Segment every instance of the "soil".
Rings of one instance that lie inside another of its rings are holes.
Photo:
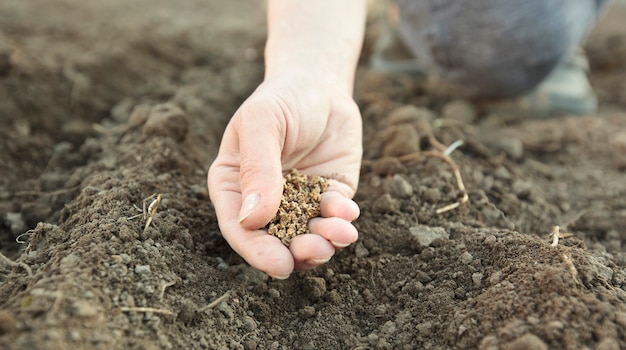
[[[369,71],[366,62],[378,25],[370,22],[355,93],[364,118],[364,165],[356,199],[363,213],[355,223],[360,233],[359,242],[337,253],[328,265],[294,274],[287,281],[273,280],[246,265],[222,239],[207,192],[206,174],[228,119],[263,78],[264,11],[257,1],[178,0],[96,1],[0,1],[0,251],[16,263],[0,262],[0,348],[7,349],[196,349],[430,349],[453,348],[508,349],[626,349],[626,135],[626,30],[624,5],[615,6],[585,44],[592,65],[592,83],[602,106],[596,116],[535,120],[488,114],[469,102],[427,93],[421,78]],[[464,143],[450,155],[466,189],[460,188],[453,167],[441,157],[425,156],[402,162],[405,154],[431,151],[461,139]],[[147,230],[141,213],[144,200],[155,193],[163,196]],[[571,236],[552,246],[549,234],[555,224]],[[438,210],[456,202],[461,204],[450,210]]]
[[[279,208],[277,214],[269,223],[267,229],[268,233],[277,237],[288,247],[294,236],[310,233],[308,223],[310,219],[320,216],[321,211],[320,206],[322,192],[328,187],[328,181],[324,178],[320,176],[313,176],[309,178],[307,175],[299,173],[297,169],[293,169],[284,176],[284,185],[283,192]]]

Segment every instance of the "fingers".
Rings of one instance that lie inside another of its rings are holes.
[[[253,267],[266,273],[270,276],[277,279],[284,279],[288,278],[295,268],[295,263],[292,254],[287,247],[285,247],[279,239],[273,236],[269,235],[265,231],[258,230],[254,231],[249,231],[241,234],[249,236],[241,241],[237,241],[236,236],[231,236],[229,242],[234,249]]]
[[[254,114],[255,110],[245,115],[246,111],[244,109],[237,125],[239,154],[240,188],[242,201],[238,216],[238,220],[245,229],[257,229],[266,225],[275,214],[278,208],[283,188],[283,181],[281,159],[281,147],[280,140],[285,137],[281,134],[280,125],[274,125],[268,122],[267,118],[261,118]]]
[[[322,193],[321,211],[323,217],[314,218],[310,220],[308,225],[311,232],[312,233],[295,237],[291,242],[289,249],[293,256],[295,263],[294,268],[298,270],[312,268],[328,262],[334,253],[336,248],[343,248],[355,242],[358,238],[358,230],[349,222],[359,217],[359,209],[357,204],[343,195],[334,191]]]
[[[309,221],[309,228],[312,234],[316,234],[326,239],[334,246],[338,248],[343,248],[355,242],[358,238],[358,232],[354,226],[351,223],[340,218],[332,217],[334,218],[314,218]]]
[[[327,191],[323,193],[320,205],[321,209],[321,213],[323,217],[336,217],[348,221],[353,221],[357,219],[360,214],[360,210],[357,204],[340,193],[333,191]]]
[[[265,230],[245,228],[239,221],[238,214],[242,205],[241,193],[230,189],[228,184],[238,181],[224,177],[218,177],[219,171],[212,167],[209,176],[209,182],[211,199],[214,204],[221,233],[231,247],[236,252],[253,267],[262,271],[275,278],[280,279],[288,278],[294,269],[294,258],[288,248],[277,238],[268,234]],[[224,186],[220,190],[218,184]]]
[[[295,269],[299,270],[312,268],[325,263],[329,261],[332,257],[334,255],[335,249],[330,242],[320,235],[314,234],[305,234],[293,238],[290,244],[289,249],[294,258]]]

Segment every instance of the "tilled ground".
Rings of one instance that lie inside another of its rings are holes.
[[[0,249],[18,265],[0,264],[0,348],[52,348],[367,349],[460,348],[505,349],[580,348],[617,349],[626,347],[626,255],[622,247],[626,239],[626,31],[623,7],[615,8],[586,46],[595,72],[592,80],[603,106],[597,116],[543,120],[514,120],[504,115],[486,115],[469,102],[428,95],[420,79],[376,73],[363,66],[358,72],[357,97],[365,124],[364,162],[357,200],[363,213],[356,223],[361,239],[324,266],[278,282],[247,266],[221,238],[206,188],[206,173],[229,117],[262,78],[264,12],[255,1],[134,1],[83,2],[57,0],[44,2],[10,1],[0,4]],[[148,228],[141,209],[153,193],[163,195]],[[553,247],[549,235],[555,225],[570,236]],[[437,147],[464,141],[447,159]],[[377,25],[372,22],[365,49],[366,54]]]

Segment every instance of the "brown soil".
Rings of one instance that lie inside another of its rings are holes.
[[[309,220],[320,215],[320,207],[321,195],[328,185],[328,181],[324,178],[320,176],[313,176],[309,178],[307,175],[301,174],[295,169],[293,169],[284,176],[284,183],[283,192],[278,212],[268,225],[267,232],[281,239],[282,243],[288,246],[295,236],[310,233],[308,226]]]
[[[228,119],[263,77],[264,14],[256,1],[156,0],[81,2],[68,0],[10,1],[0,2],[0,249],[18,265],[0,264],[0,349],[134,348],[145,349],[405,349],[422,348],[543,349],[626,348],[626,156],[626,9],[616,6],[586,44],[593,70],[592,82],[602,103],[598,116],[544,120],[513,120],[505,115],[485,115],[467,102],[427,94],[420,79],[371,73],[364,64],[358,73],[357,96],[365,124],[364,164],[357,197],[363,215],[355,223],[361,235],[358,243],[339,252],[329,264],[278,282],[247,266],[221,238],[206,187],[206,174]],[[452,153],[470,200],[438,215],[437,210],[464,198],[450,165],[440,158],[427,156],[401,162],[403,155],[435,149],[434,139],[448,146],[460,138],[465,144]],[[156,192],[163,196],[147,231],[140,211],[144,200]],[[555,224],[573,235],[552,248],[549,234]],[[365,60],[377,25],[371,24],[364,52]],[[409,111],[413,117],[397,117]]]

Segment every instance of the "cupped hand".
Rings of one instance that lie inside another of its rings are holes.
[[[231,247],[252,266],[276,278],[285,279],[295,270],[309,268],[328,262],[337,248],[345,247],[357,240],[358,232],[351,222],[359,216],[359,207],[351,200],[357,188],[362,151],[362,131],[360,111],[351,96],[330,85],[323,86],[310,79],[287,78],[264,81],[235,113],[225,130],[218,154],[208,173],[209,194],[214,205],[221,232]],[[321,217],[309,221],[311,234],[296,236],[288,247],[262,229],[274,216],[278,210],[283,188],[283,172],[293,168],[309,175],[320,175],[330,178],[330,185],[322,195],[321,206]]]

